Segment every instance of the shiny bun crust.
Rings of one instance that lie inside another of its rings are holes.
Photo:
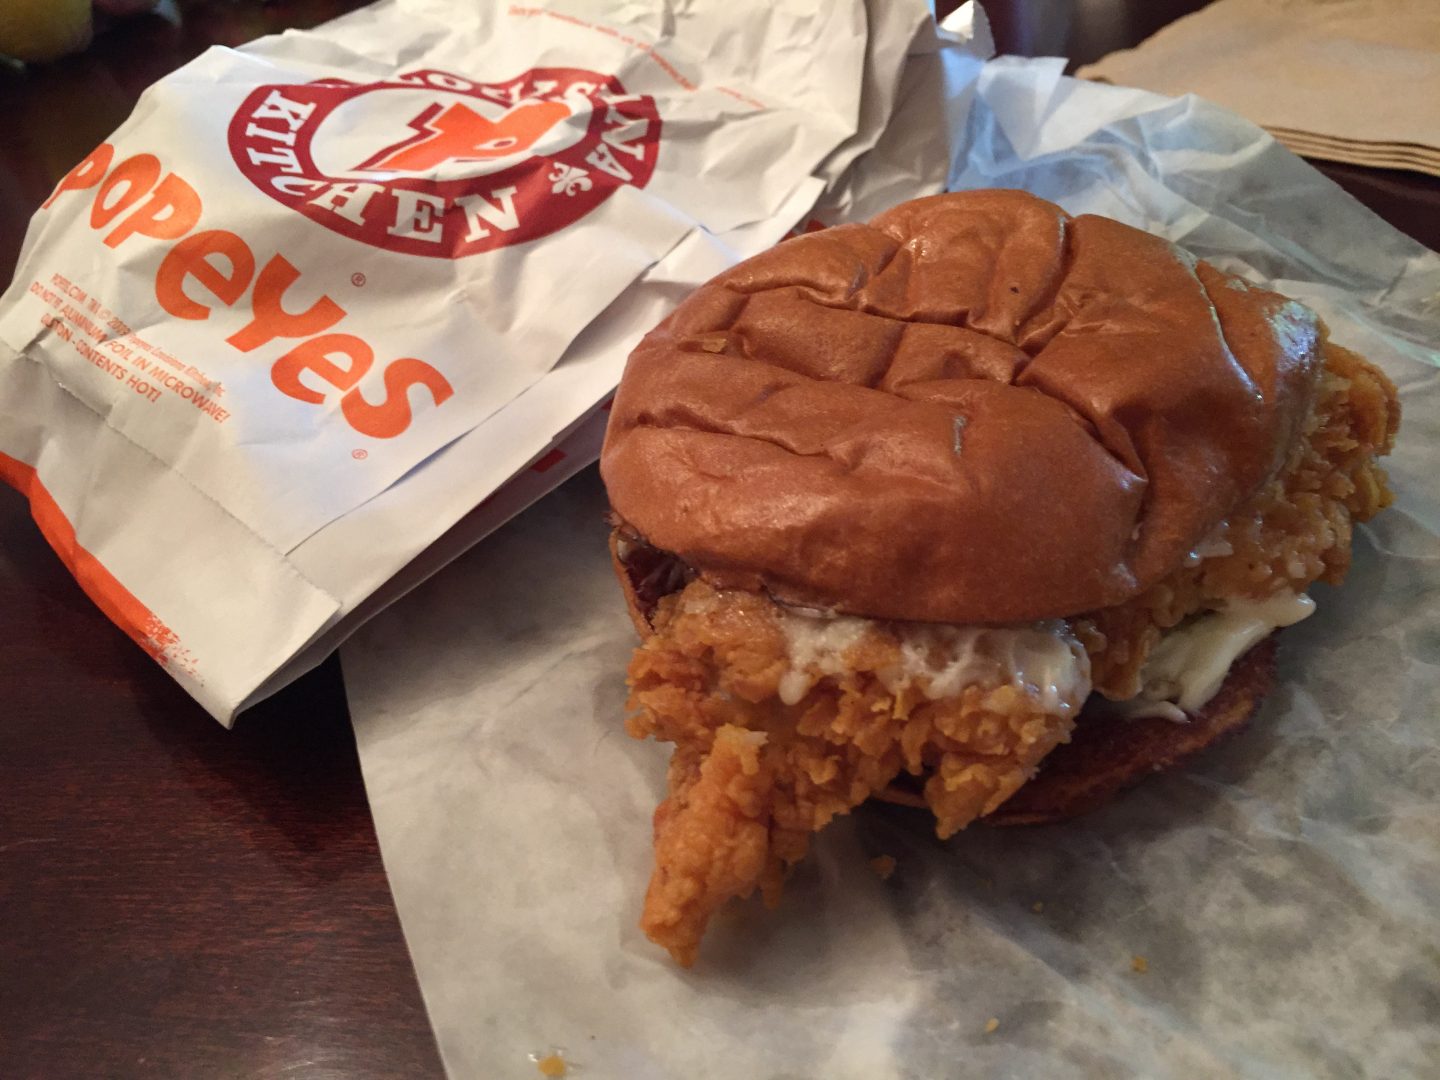
[[[954,622],[1003,622],[1070,615],[1123,602],[1176,568],[1198,540],[1280,468],[1305,419],[1321,362],[1322,328],[1308,309],[1201,263],[1164,240],[1099,216],[1071,217],[1052,204],[1019,191],[944,194],[900,205],[865,225],[847,225],[797,237],[730,270],[698,289],[634,349],[614,404],[601,464],[612,505],[622,521],[656,548],[674,553],[717,586],[764,590],[786,602],[874,617]]]

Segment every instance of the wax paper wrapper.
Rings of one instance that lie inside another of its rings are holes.
[[[1400,385],[1406,420],[1390,468],[1398,503],[1356,534],[1354,566],[1343,589],[1315,588],[1319,614],[1284,634],[1278,687],[1248,731],[1081,820],[1040,829],[994,830],[978,825],[941,844],[922,814],[871,804],[824,830],[773,913],[754,901],[732,905],[712,926],[696,968],[680,970],[635,927],[650,865],[650,813],[664,792],[665,751],[624,735],[624,667],[635,642],[605,552],[604,495],[593,470],[582,474],[364,630],[342,653],[363,769],[400,914],[447,1067],[454,1077],[534,1077],[533,1057],[561,1048],[578,1077],[873,1080],[949,1077],[1415,1077],[1433,1075],[1440,1052],[1440,635],[1433,615],[1440,597],[1440,260],[1390,228],[1255,127],[1192,98],[1176,100],[1062,78],[1060,62],[997,61],[980,75],[953,161],[954,187],[1011,186],[1160,232],[1216,263],[1304,299],[1325,314],[1335,339],[1374,358]],[[866,860],[893,856],[895,873],[881,881]]]
[[[28,493],[41,528],[103,609],[222,721],[320,659],[352,628],[498,522],[513,496],[475,509],[528,466],[542,466],[578,428],[616,382],[626,352],[674,294],[780,239],[886,130],[910,40],[930,25],[922,0],[868,8],[861,0],[692,2],[388,0],[318,29],[209,52],[147,90],[129,121],[64,179],[32,221],[14,282],[0,303],[0,476]]]

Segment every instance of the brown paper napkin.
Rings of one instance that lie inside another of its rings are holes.
[[[1219,0],[1207,7],[1168,26],[1136,48],[1117,52],[1079,70],[1079,75],[1173,95],[1195,93],[1253,120],[1300,155],[1377,167],[1406,169],[1440,176],[1440,0]]]

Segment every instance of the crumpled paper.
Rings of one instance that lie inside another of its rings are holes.
[[[79,579],[98,606],[222,723],[318,663],[365,618],[494,526],[500,489],[562,451],[558,444],[612,391],[630,348],[682,292],[782,238],[884,130],[910,37],[931,25],[923,0],[893,0],[884,10],[899,45],[877,63],[864,2],[549,0],[381,0],[322,27],[211,50],[148,88],[128,121],[65,176],[32,220],[14,281],[0,299],[0,476],[54,512],[56,549],[83,555]]]
[[[1166,93],[1195,92],[1260,124],[1298,154],[1377,167],[1402,168],[1440,176],[1440,112],[1434,105],[1440,94],[1440,8],[1431,0],[1217,0],[1170,24],[1134,48],[1112,53],[1079,71],[1078,75]]]
[[[1247,732],[1072,824],[1010,831],[976,826],[941,844],[921,813],[869,805],[823,832],[774,913],[754,901],[732,905],[714,924],[694,970],[678,969],[635,928],[650,864],[650,813],[663,792],[664,750],[625,737],[623,670],[634,641],[604,550],[604,495],[590,469],[358,634],[343,655],[361,761],[398,907],[447,1067],[454,1077],[535,1077],[534,1057],[561,1048],[578,1075],[599,1078],[918,1080],[939,1077],[1416,1077],[1434,1074],[1440,1048],[1440,632],[1433,613],[1440,602],[1440,259],[1404,238],[1251,125],[1195,99],[1173,99],[1063,79],[1058,62],[1003,61],[985,67],[951,171],[952,187],[1012,186],[1161,232],[1214,262],[1308,301],[1324,314],[1337,341],[1368,353],[1400,384],[1406,419],[1390,468],[1398,504],[1356,534],[1354,567],[1343,589],[1315,588],[1319,614],[1283,635],[1279,686]],[[895,873],[883,882],[866,863],[879,854],[896,858]]]

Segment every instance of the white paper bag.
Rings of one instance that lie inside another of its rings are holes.
[[[886,117],[860,117],[868,37],[863,3],[550,2],[532,5],[388,0],[315,31],[268,38],[239,50],[214,49],[146,91],[129,121],[63,180],[32,221],[14,283],[0,302],[0,474],[29,493],[42,527],[97,602],[221,721],[319,659],[386,598],[377,592],[506,481],[555,447],[613,386],[631,341],[652,323],[658,300],[781,238],[848,162],[876,139]],[[460,548],[480,530],[474,518],[449,544]],[[919,25],[910,3],[900,20]]]

